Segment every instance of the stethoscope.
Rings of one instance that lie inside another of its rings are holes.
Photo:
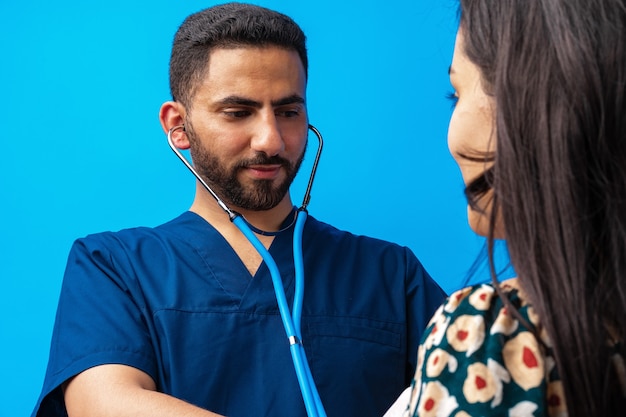
[[[304,271],[302,247],[302,235],[307,216],[306,208],[309,202],[311,189],[319,161],[323,145],[323,140],[320,132],[312,125],[307,126],[317,136],[319,143],[306,190],[301,207],[297,209],[292,222],[281,230],[274,232],[269,232],[258,229],[251,224],[239,213],[230,209],[211,188],[197,172],[193,166],[174,144],[172,138],[173,131],[184,129],[184,125],[178,125],[173,127],[168,131],[167,138],[169,146],[179,158],[228,215],[231,222],[235,224],[262,257],[270,272],[282,321],[288,338],[292,359],[308,416],[313,417],[327,417],[310,370],[301,339],[301,321],[304,290]],[[269,252],[257,237],[254,232],[263,235],[276,235],[294,225],[293,247],[295,276],[295,289],[292,312],[289,311],[280,273],[275,261]]]

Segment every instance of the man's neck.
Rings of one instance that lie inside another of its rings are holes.
[[[260,211],[243,209],[243,208],[229,205],[229,209],[240,214],[251,224],[258,229],[269,232],[278,231],[284,221],[289,215],[293,207],[288,193],[283,200],[274,208],[267,210]],[[204,191],[197,191],[196,196],[190,210],[201,216],[208,222],[219,230],[222,228],[236,227],[230,220],[227,213],[218,205],[214,198]]]

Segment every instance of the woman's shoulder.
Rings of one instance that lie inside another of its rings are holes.
[[[441,344],[449,345],[455,352],[462,352],[469,357],[480,349],[489,349],[490,344],[506,344],[509,340],[517,338],[535,346],[541,345],[549,346],[550,342],[538,316],[516,278],[512,278],[499,284],[499,288],[487,283],[470,286],[454,292],[447,298],[434,315],[427,327],[428,331],[423,342],[424,348],[428,349]],[[537,335],[542,341],[534,340]]]
[[[541,327],[540,321],[521,286],[517,278],[511,278],[500,283],[498,289],[491,283],[476,284],[453,292],[445,301],[434,316],[431,323],[441,316],[479,323],[479,319],[473,319],[469,317],[480,317],[482,321],[495,326],[494,332],[509,333],[515,330],[517,320],[515,316],[511,315],[509,309],[514,308],[532,327],[531,332]]]
[[[502,301],[495,286],[491,283],[482,283],[466,287],[453,292],[447,299],[443,306],[447,312],[451,313],[455,311],[459,308],[473,310],[477,312],[482,312],[495,309],[502,306]],[[513,302],[520,305],[527,304],[526,296],[520,286],[518,278],[511,278],[499,283],[500,292]]]
[[[520,411],[515,407],[549,410],[548,415],[558,415],[559,406],[547,405],[553,397],[558,404],[560,387],[548,341],[539,320],[517,278],[501,282],[498,289],[492,284],[480,284],[461,289],[451,294],[433,317],[428,327],[418,353],[418,364],[411,403],[412,412],[421,409],[419,415],[436,404],[438,410],[448,408],[466,411],[470,414],[493,413]]]

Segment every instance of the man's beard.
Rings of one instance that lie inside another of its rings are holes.
[[[224,165],[220,159],[205,148],[196,135],[191,124],[188,119],[185,124],[185,130],[188,136],[191,146],[190,152],[194,166],[199,174],[220,198],[227,203],[243,209],[258,211],[268,210],[277,206],[283,199],[287,193],[299,169],[304,158],[304,150],[295,163],[278,156],[269,157],[263,153],[259,153],[253,158],[238,161],[235,165],[229,168]],[[242,168],[252,165],[266,165],[264,164],[280,165],[286,170],[286,178],[277,184],[272,180],[255,179],[251,185],[243,186],[236,176]]]

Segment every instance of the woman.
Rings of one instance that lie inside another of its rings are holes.
[[[622,416],[626,407],[626,372],[624,368],[626,324],[626,1],[618,0],[461,0],[459,29],[450,74],[456,106],[450,122],[448,141],[451,153],[460,166],[466,186],[469,222],[474,231],[487,237],[493,283],[466,288],[452,295],[431,321],[418,354],[418,367],[409,400],[401,397],[387,415],[452,416],[504,415],[517,416]],[[504,238],[518,278],[497,283],[493,265],[493,239]]]

